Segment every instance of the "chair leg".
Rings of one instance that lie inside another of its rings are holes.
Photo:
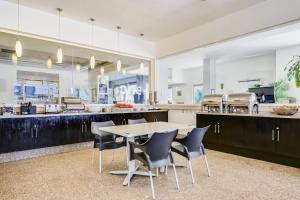
[[[114,161],[115,157],[115,150],[113,148],[112,153],[112,163]]]
[[[166,165],[165,168],[165,173],[167,176],[168,172],[168,165]]]
[[[102,173],[102,151],[99,151],[99,173]]]
[[[179,186],[177,174],[175,164],[173,164],[173,168],[176,181],[177,187],[178,191],[179,190]]]
[[[208,163],[207,158],[206,154],[205,156],[204,154],[204,158],[207,169],[208,174],[209,178],[211,175]]]
[[[193,185],[195,181],[194,180],[193,172],[192,167],[191,161],[189,160],[188,159],[189,167],[192,179],[192,181]]]
[[[156,175],[158,178],[159,174],[159,168],[157,168],[156,171]]]
[[[128,175],[130,178],[131,174],[130,170],[128,170],[128,171]],[[130,185],[130,179],[129,177],[128,184],[127,186],[129,187]]]
[[[155,199],[154,185],[153,184],[152,172],[149,170],[149,174],[151,186],[152,194],[153,199]]]

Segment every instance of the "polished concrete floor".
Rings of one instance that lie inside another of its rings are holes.
[[[91,159],[91,149],[79,151],[2,164],[0,164],[0,200],[12,200],[16,199],[25,200],[42,200],[46,199],[57,200],[63,200],[67,199],[74,200],[114,199],[118,200],[125,199],[152,199],[149,178],[141,177],[134,177],[129,188],[122,186],[123,176],[115,176],[108,174],[109,169],[120,169],[125,167],[125,153],[123,149],[117,150],[115,160],[111,162],[111,151],[104,151],[104,170],[102,174],[98,174],[98,158],[93,165]],[[178,168],[177,173],[179,178],[180,190],[177,191],[173,172],[170,167],[167,175],[161,175],[157,178],[154,178],[154,185],[157,199],[195,199],[218,200],[264,199],[281,200],[285,199],[289,200],[300,199],[300,169],[293,168],[266,162],[213,151],[208,151],[208,159],[213,177],[208,177],[203,160],[199,158],[193,162],[193,166],[196,183],[192,184],[189,172],[186,168]],[[175,156],[177,163],[186,163],[182,158]]]

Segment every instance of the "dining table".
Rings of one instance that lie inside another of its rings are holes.
[[[130,147],[129,142],[135,142],[135,137],[147,135],[151,136],[153,133],[157,132],[162,133],[172,131],[177,129],[181,133],[186,133],[196,127],[193,125],[181,124],[177,123],[167,122],[150,122],[148,123],[144,123],[128,125],[124,125],[104,127],[100,127],[99,130],[105,132],[110,133],[126,138],[126,144],[127,152],[126,150],[127,162],[127,169],[121,170],[110,171],[110,174],[117,175],[124,175],[126,176],[123,182],[123,185],[126,186],[134,175],[149,176],[149,173],[144,171],[139,171],[139,167],[134,160],[130,160]]]

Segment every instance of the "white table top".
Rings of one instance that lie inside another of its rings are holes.
[[[166,122],[152,122],[150,123],[145,123],[130,125],[123,125],[117,126],[103,127],[99,128],[100,131],[104,131],[110,133],[111,133],[125,137],[131,137],[145,135],[152,134],[155,132],[163,132],[177,130],[175,129],[182,130],[190,130],[196,126],[181,124]]]

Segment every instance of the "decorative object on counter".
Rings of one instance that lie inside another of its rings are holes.
[[[222,94],[214,94],[212,95],[208,95],[204,96],[202,103],[201,110],[203,112],[205,112],[222,113],[226,111],[226,108],[225,110],[227,96]]]
[[[64,112],[84,112],[85,108],[84,104],[81,102],[80,98],[74,97],[62,97],[61,101],[63,105],[63,108]]]
[[[276,81],[270,84],[270,86],[273,86],[275,90],[275,98],[276,102],[278,102],[282,99],[286,98],[287,97],[286,94],[287,89],[288,91],[289,86],[287,82],[283,80],[278,80],[280,81]]]
[[[3,104],[2,110],[2,114],[5,116],[9,116],[14,114],[14,105],[12,104]]]
[[[254,86],[255,88],[259,88],[263,86],[261,85],[263,84],[258,83],[254,84]]]
[[[294,106],[285,105],[281,106],[278,107],[274,108],[273,107],[273,111],[275,114],[282,115],[293,115],[297,113],[298,111],[298,106]]]
[[[224,88],[224,83],[220,83],[220,89],[223,90]]]
[[[248,92],[244,93],[233,93],[228,95],[226,106],[228,114],[229,113],[241,113],[254,114],[258,114],[258,102],[255,93],[251,93]]]
[[[295,79],[295,84],[298,89],[300,86],[300,57],[299,55],[295,55],[289,62],[285,68],[284,69],[285,71],[288,70],[287,77],[290,82],[292,80]]]
[[[33,106],[31,102],[27,102],[29,103],[21,103],[21,115],[23,115],[36,114],[37,108],[34,104]]]
[[[130,104],[115,104],[114,106],[118,108],[132,108],[134,107]]]

